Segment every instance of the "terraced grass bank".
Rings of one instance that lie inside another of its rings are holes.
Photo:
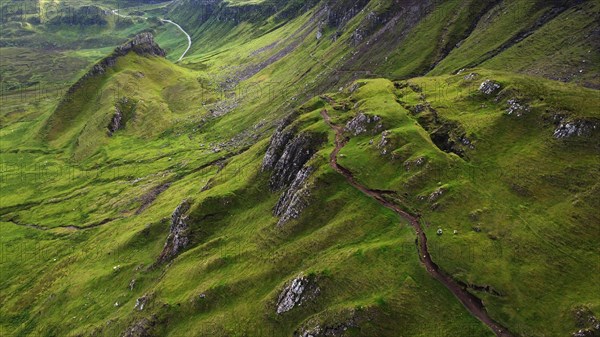
[[[220,1],[180,0],[172,2],[94,2],[97,12],[73,3],[75,18],[36,21],[36,12],[13,13],[4,1],[0,45],[3,88],[0,121],[0,336],[596,336],[600,332],[599,259],[600,119],[597,1],[344,1]],[[175,21],[191,37],[189,52],[179,29],[159,19]]]

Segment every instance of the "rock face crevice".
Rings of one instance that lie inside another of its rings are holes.
[[[300,275],[287,284],[279,296],[277,303],[277,314],[282,314],[291,310],[296,307],[301,305],[307,301],[313,299],[320,294],[320,290],[316,283],[316,279],[313,277],[308,277]]]
[[[172,214],[171,219],[170,231],[165,243],[164,247],[156,263],[164,263],[170,261],[175,257],[182,252],[189,242],[190,228],[187,222],[188,218],[185,214],[190,208],[190,203],[185,199],[175,210]]]

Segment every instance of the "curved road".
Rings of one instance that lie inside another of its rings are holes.
[[[186,35],[188,41],[188,45],[186,49],[181,56],[177,61],[177,62],[181,61],[190,49],[192,44],[191,36],[178,24],[172,21],[173,20],[159,18],[160,21],[169,23],[175,26],[182,32]],[[132,16],[120,14],[118,9],[114,9],[113,8],[112,13],[120,17],[129,18],[133,17],[142,18],[146,20],[147,20],[147,18],[142,16]]]
[[[343,136],[343,127],[335,125],[331,122],[327,109],[320,112],[325,121],[335,132],[335,148],[330,155],[330,164],[334,170],[343,175],[350,184],[365,194],[371,197],[385,207],[393,211],[409,222],[416,231],[418,238],[418,246],[419,258],[425,266],[428,273],[443,284],[446,288],[452,292],[455,296],[471,314],[485,324],[499,337],[514,337],[510,332],[492,319],[488,314],[481,300],[466,290],[466,288],[444,272],[432,261],[427,244],[427,238],[419,223],[418,218],[409,214],[396,205],[385,199],[382,191],[373,190],[366,187],[357,182],[351,172],[337,162],[337,157],[340,151],[346,144],[348,139]]]

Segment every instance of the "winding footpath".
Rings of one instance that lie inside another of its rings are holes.
[[[178,62],[182,60],[190,49],[192,45],[192,40],[190,35],[178,24],[172,21],[173,20],[158,18],[162,22],[166,22],[175,26],[182,32],[186,35],[188,41],[188,45],[186,49],[181,56],[177,61]],[[148,18],[141,16],[133,16],[120,14],[118,9],[113,9],[112,12],[114,15],[125,18],[131,18],[133,17],[142,18],[145,20],[149,19]]]
[[[451,291],[455,296],[471,314],[485,324],[499,337],[514,337],[510,332],[492,319],[488,314],[481,300],[466,290],[466,287],[462,285],[444,272],[432,261],[427,244],[427,238],[419,223],[418,218],[409,214],[396,205],[384,198],[384,192],[370,189],[357,182],[352,173],[337,162],[337,157],[340,151],[346,144],[348,139],[343,136],[343,127],[332,123],[327,110],[322,110],[321,113],[327,125],[335,131],[335,148],[330,155],[330,164],[333,169],[344,176],[349,183],[362,192],[375,200],[385,207],[393,211],[410,223],[417,233],[419,258],[425,266],[428,273],[444,285],[447,289]]]

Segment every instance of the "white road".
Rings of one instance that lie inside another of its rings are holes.
[[[186,35],[188,41],[188,45],[186,49],[178,60],[177,62],[181,61],[190,49],[192,44],[191,36],[178,24],[174,22],[171,20],[159,18],[160,21],[169,23],[175,26],[182,32]],[[113,9],[112,13],[120,17],[129,18],[133,17],[142,18],[146,20],[147,20],[147,18],[142,16],[132,16],[120,14],[117,9]]]

